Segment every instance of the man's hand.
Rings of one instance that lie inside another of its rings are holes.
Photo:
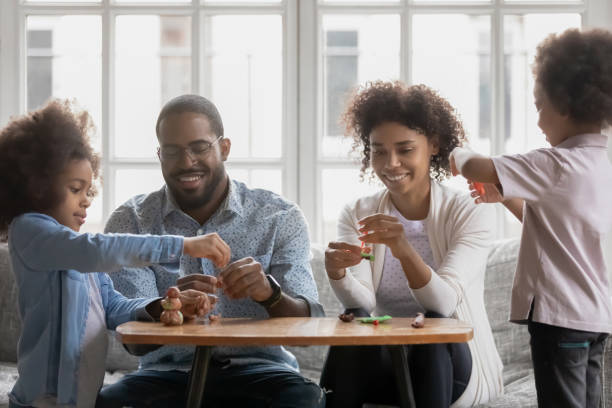
[[[361,248],[362,247],[343,242],[330,242],[325,251],[325,267],[329,278],[336,280],[341,279],[345,276],[347,267],[355,266],[362,261],[361,252]]]
[[[179,296],[182,305],[180,309],[185,319],[188,319],[208,314],[213,308],[217,300],[216,296],[210,295],[193,289],[181,290]]]
[[[211,259],[214,264],[218,267],[224,267],[229,262],[231,255],[231,250],[227,243],[216,233],[212,233],[194,237],[188,237],[184,238],[184,253],[195,258],[206,258]]]
[[[183,290],[192,289],[209,294],[214,294],[217,292],[219,283],[217,278],[213,276],[206,275],[200,274],[190,274],[177,279],[176,285],[179,290]]]
[[[269,299],[273,292],[261,264],[257,262],[251,257],[247,257],[236,261],[228,265],[219,275],[219,282],[225,293],[230,299],[239,299],[247,297],[259,302]]]

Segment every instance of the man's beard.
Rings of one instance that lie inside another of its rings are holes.
[[[213,194],[216,188],[218,188],[220,184],[226,176],[224,166],[220,165],[212,170],[210,174],[210,178],[202,193],[197,195],[186,194],[180,190],[176,190],[169,185],[168,186],[176,202],[182,210],[192,210],[204,207],[206,205],[214,198]]]

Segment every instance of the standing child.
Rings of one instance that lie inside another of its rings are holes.
[[[612,226],[612,167],[607,156],[607,137],[601,134],[603,128],[612,124],[612,33],[602,30],[580,31],[572,28],[559,35],[551,35],[539,45],[533,69],[535,80],[535,102],[539,117],[538,124],[552,147],[539,149],[523,154],[486,158],[463,148],[456,148],[451,155],[451,166],[469,180],[486,183],[483,194],[478,193],[472,182],[472,194],[478,202],[502,202],[524,225],[512,296],[511,321],[528,324],[539,407],[598,407],[601,394],[600,370],[605,339],[612,330],[612,310],[607,272],[602,249],[602,239]]]
[[[224,266],[230,258],[230,248],[216,233],[193,238],[173,236],[144,236],[125,234],[79,234],[80,227],[84,223],[93,192],[92,181],[98,177],[99,160],[89,144],[90,118],[86,112],[75,114],[67,102],[53,101],[41,109],[11,122],[0,133],[0,233],[8,236],[9,250],[19,292],[19,306],[22,328],[18,349],[18,379],[10,395],[10,407],[32,406],[93,407],[103,380],[107,342],[106,330],[132,319],[152,320],[160,315],[159,299],[127,299],[113,289],[112,282],[106,274],[96,271],[115,271],[124,266],[140,267],[157,263],[176,264],[177,273],[181,255],[209,258],[219,266]],[[181,291],[182,311],[188,317],[206,314],[212,308],[208,296],[195,290]]]

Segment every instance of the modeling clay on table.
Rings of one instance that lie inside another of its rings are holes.
[[[357,319],[362,323],[366,323],[370,324],[377,325],[388,320],[392,319],[392,317],[388,315],[383,315],[385,316],[362,317]]]
[[[174,326],[183,324],[183,316],[180,310],[182,305],[179,296],[179,291],[177,287],[173,286],[168,289],[165,298],[161,300],[161,305],[164,311],[161,313],[160,320],[164,325]]]

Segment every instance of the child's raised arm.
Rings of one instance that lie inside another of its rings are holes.
[[[34,271],[65,270],[72,269],[81,272],[107,272],[116,271],[125,266],[145,266],[155,264],[176,264],[176,272],[183,252],[183,237],[175,236],[164,236],[121,234],[96,234],[78,233],[58,222],[50,216],[37,213],[29,213],[18,217],[14,220],[9,231],[9,243],[12,253],[19,257],[28,268]]]
[[[472,151],[466,148],[460,147],[456,147],[451,153],[450,158],[451,170],[453,175],[462,174],[466,179],[482,183],[490,183],[495,185],[499,185],[499,180],[493,161],[489,158]]]
[[[524,200],[519,198],[513,198],[505,199],[498,175],[492,159],[484,156],[462,147],[457,147],[451,152],[450,159],[451,170],[453,175],[461,174],[469,181],[473,197],[476,197],[476,203],[490,203],[501,202],[521,223],[523,219],[523,210]],[[483,183],[482,187],[483,191],[478,191],[473,182]]]

